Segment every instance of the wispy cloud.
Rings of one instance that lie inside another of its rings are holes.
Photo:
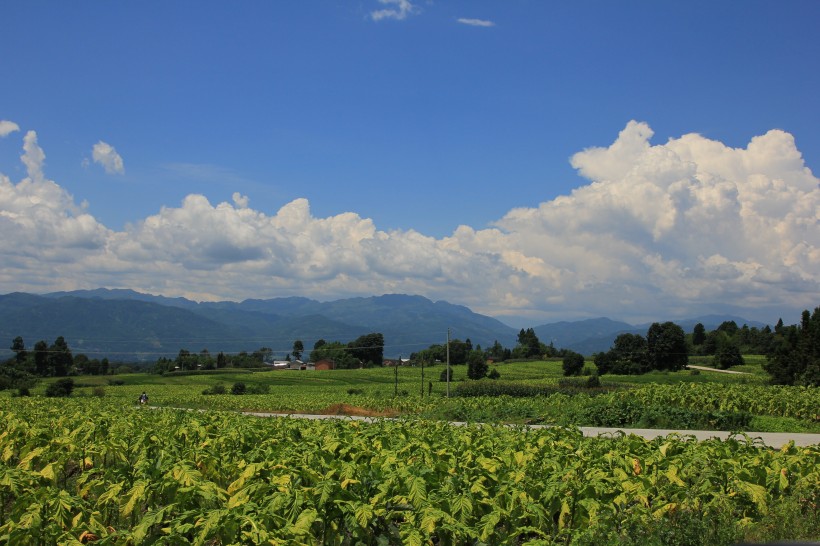
[[[15,123],[10,121],[4,120],[0,120],[0,137],[4,137],[15,131],[19,131],[19,126]]]
[[[378,0],[380,4],[392,7],[372,11],[370,15],[373,21],[379,21],[385,19],[403,20],[409,15],[418,11],[418,8],[412,4],[409,0]]]
[[[124,174],[125,170],[122,158],[117,152],[115,148],[109,144],[102,141],[100,141],[93,146],[92,155],[93,161],[103,166],[107,174]]]
[[[456,20],[458,23],[471,26],[482,27],[491,27],[495,26],[494,21],[471,18],[460,18]]]

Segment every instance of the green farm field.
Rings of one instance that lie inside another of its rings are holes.
[[[323,371],[264,371],[230,370],[181,374],[130,374],[118,376],[78,378],[74,397],[91,397],[96,394],[115,399],[126,405],[135,403],[141,391],[148,392],[152,406],[281,413],[306,413],[393,416],[399,415],[470,422],[694,429],[775,432],[820,432],[817,410],[820,404],[816,389],[766,386],[759,363],[744,366],[751,371],[744,375],[704,371],[656,372],[640,376],[602,376],[600,388],[584,389],[586,378],[563,378],[560,361],[509,362],[494,366],[502,377],[495,381],[487,379],[477,382],[496,391],[493,396],[479,396],[470,389],[477,383],[466,379],[466,366],[454,366],[449,398],[446,383],[439,380],[445,365],[424,368],[410,367]],[[232,395],[234,384],[242,383],[249,394]],[[33,394],[44,394],[47,382],[35,389]],[[226,394],[206,395],[216,387]],[[528,392],[517,392],[522,385]]]
[[[621,426],[730,424],[740,430],[763,426],[773,430],[818,431],[818,389],[765,386],[762,374],[736,375],[691,371],[635,377],[603,376],[599,387],[585,388],[586,377],[564,380],[560,362],[513,362],[497,366],[500,380],[467,381],[465,366],[455,367],[449,399],[439,376],[445,366],[426,368],[423,383],[420,368],[320,371],[221,371],[214,373],[80,377],[70,398],[46,398],[44,382],[27,397],[0,396],[0,542],[11,544],[200,545],[257,544],[490,544],[652,544],[730,545],[745,542],[816,539],[820,533],[820,446],[769,448],[744,435],[698,442],[679,434],[649,441],[630,434],[585,439],[577,425]],[[238,411],[374,415],[371,422],[348,420],[260,419]],[[496,396],[476,396],[475,384],[492,386]],[[142,391],[150,395],[150,408],[135,404]],[[554,424],[548,429],[524,428],[527,423]],[[238,382],[251,394],[230,394]],[[225,394],[202,394],[222,385]],[[448,420],[468,422],[454,427]]]

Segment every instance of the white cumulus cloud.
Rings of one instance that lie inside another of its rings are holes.
[[[492,315],[527,315],[539,320],[605,315],[635,321],[692,316],[729,309],[755,319],[761,309],[802,309],[815,305],[820,288],[820,182],[807,168],[791,134],[776,129],[751,139],[746,148],[732,148],[697,134],[687,134],[656,145],[649,125],[632,121],[609,146],[588,148],[575,154],[570,162],[588,182],[568,194],[532,207],[511,210],[486,230],[463,226],[440,240],[411,230],[384,231],[352,211],[316,218],[305,198],[286,203],[273,215],[251,209],[248,197],[236,191],[229,202],[213,203],[197,193],[117,232],[104,228],[43,172],[45,156],[33,131],[25,134],[22,159],[28,176],[17,184],[0,174],[0,248],[5,260],[0,276],[0,292],[55,290],[107,286],[202,299],[238,299],[300,295],[321,299],[400,292],[447,300]]]
[[[404,20],[407,16],[416,12],[419,9],[408,0],[378,0],[381,5],[390,6],[379,10],[375,10],[370,13],[372,20],[377,21],[385,19]]]
[[[0,138],[4,137],[8,135],[13,132],[19,131],[20,130],[19,126],[15,123],[7,120],[0,120]]]
[[[125,170],[123,160],[114,147],[104,141],[100,141],[93,146],[92,153],[92,157],[94,162],[102,165],[106,173],[111,174],[124,174]]]

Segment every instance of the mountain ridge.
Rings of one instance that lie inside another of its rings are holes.
[[[17,292],[0,295],[0,337],[10,341],[20,334],[28,346],[41,339],[50,343],[58,336],[64,336],[74,352],[83,353],[92,358],[105,356],[113,360],[149,361],[164,356],[175,356],[180,349],[232,353],[270,347],[276,357],[284,357],[298,338],[308,351],[318,339],[347,342],[367,333],[380,332],[385,336],[385,357],[405,356],[434,344],[444,344],[449,330],[452,339],[471,340],[474,346],[488,347],[496,341],[509,348],[516,346],[518,330],[492,317],[475,313],[466,306],[431,300],[419,295],[397,294],[349,298],[323,302],[300,296],[234,301],[204,302],[147,294],[128,289],[100,289],[37,294]],[[608,349],[616,336],[622,333],[645,333],[649,325],[635,325],[603,317],[576,321],[562,321],[534,326],[533,330],[542,342],[588,355]],[[726,320],[761,328],[763,324],[728,315],[708,315],[692,319],[674,321],[688,332],[699,321],[710,331]],[[6,348],[0,356],[11,353]]]

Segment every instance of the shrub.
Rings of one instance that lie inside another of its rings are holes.
[[[221,395],[227,393],[225,386],[220,384],[216,384],[211,387],[204,390],[202,392],[203,395]]]
[[[495,380],[499,379],[501,375],[497,368],[493,368],[489,373],[487,376],[490,379]]]
[[[360,395],[364,393],[364,390],[360,388],[350,388],[346,390],[349,395]]]
[[[92,390],[92,395],[96,397],[101,398],[105,396],[105,389],[101,386],[94,386]]]
[[[107,382],[109,386],[120,386],[125,384],[125,381],[121,379],[108,379]]]
[[[714,366],[719,369],[728,369],[731,367],[744,364],[744,360],[737,346],[731,344],[727,344],[719,348],[713,358]]]
[[[569,351],[563,358],[562,364],[564,376],[573,376],[580,375],[584,366],[584,356],[575,352]]]
[[[23,397],[27,397],[31,396],[30,391],[28,387],[20,387],[18,390],[18,396]]]
[[[241,382],[238,382],[233,385],[231,392],[235,395],[242,395],[246,394],[247,390],[247,388],[245,384]]]
[[[74,381],[70,378],[62,378],[49,385],[46,390],[45,394],[49,397],[66,397],[70,396],[74,388]]]

